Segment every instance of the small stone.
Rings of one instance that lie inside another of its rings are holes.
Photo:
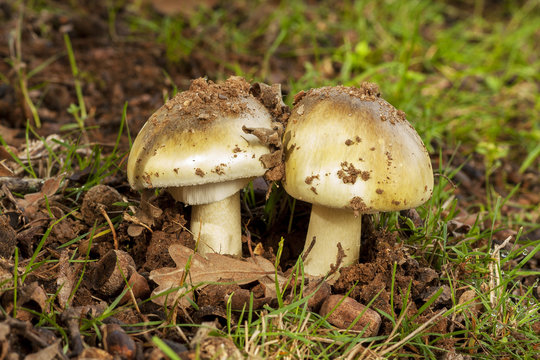
[[[359,331],[365,330],[362,336],[365,337],[369,337],[376,336],[379,330],[382,321],[380,315],[375,311],[370,309],[351,298],[347,297],[343,300],[343,295],[333,295],[328,297],[321,307],[319,314],[324,317],[327,317],[327,321],[338,328],[345,329],[349,329]],[[350,325],[355,322],[353,326]]]
[[[482,311],[482,305],[479,299],[477,299],[478,296],[475,290],[470,289],[463,292],[459,298],[458,305],[468,304],[469,305],[463,308],[465,312],[475,317]]]
[[[104,345],[105,349],[109,354],[113,355],[115,359],[117,358],[129,360],[135,359],[136,355],[136,346],[135,342],[119,325],[115,324],[108,324],[104,325],[102,329],[104,334]]]
[[[134,297],[138,299],[142,298],[150,293],[150,289],[147,279],[134,270],[128,282]],[[128,290],[124,295],[120,301],[120,305],[126,303],[132,299],[131,295]],[[125,291],[127,289],[127,285],[124,288]]]
[[[321,283],[316,281],[314,282],[310,282],[305,290],[305,295],[306,297],[313,294],[311,298],[308,301],[308,307],[316,311],[320,308],[323,302],[330,296],[331,292],[331,287],[325,280]]]

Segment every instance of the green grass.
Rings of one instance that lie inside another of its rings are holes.
[[[274,74],[285,74],[289,105],[297,91],[327,85],[359,85],[364,81],[377,81],[387,101],[405,111],[439,165],[433,198],[417,210],[426,224],[418,228],[395,213],[375,216],[375,226],[397,232],[403,230],[398,220],[404,220],[412,233],[401,240],[418,256],[441,274],[441,282],[449,287],[453,306],[438,315],[449,321],[464,319],[452,332],[440,334],[414,321],[441,293],[436,294],[421,307],[416,315],[381,313],[395,326],[391,336],[364,338],[353,332],[335,329],[324,318],[308,311],[302,286],[292,300],[279,299],[281,306],[262,310],[244,309],[237,324],[233,324],[229,315],[227,327],[218,335],[231,338],[246,354],[263,358],[351,358],[359,355],[374,358],[415,356],[435,360],[444,340],[453,340],[458,352],[480,358],[535,358],[540,337],[532,325],[540,320],[540,303],[534,296],[540,281],[524,287],[523,278],[540,277],[540,272],[527,266],[540,250],[540,239],[526,238],[540,227],[540,204],[521,204],[516,200],[524,189],[505,183],[504,193],[498,194],[492,182],[503,170],[503,165],[513,164],[512,171],[537,176],[540,169],[540,96],[538,91],[540,63],[537,48],[539,40],[540,4],[533,0],[522,2],[507,1],[494,7],[482,1],[442,2],[418,1],[345,1],[336,6],[324,1],[311,6],[299,0],[283,2],[249,29],[245,30],[242,12],[232,14],[221,8],[217,10],[202,9],[189,18],[152,16],[142,11],[130,14],[131,35],[123,39],[114,33],[115,40],[138,41],[137,34],[143,34],[164,47],[170,64],[185,64],[194,53],[215,64],[211,78],[220,79],[236,73],[250,79],[266,81]],[[12,155],[28,177],[41,178],[88,169],[90,174],[85,184],[65,189],[65,195],[75,211],[84,192],[108,176],[122,172],[125,154],[120,148],[120,140],[127,132],[127,103],[114,148],[105,151],[85,141],[87,112],[82,94],[83,81],[75,60],[76,55],[67,36],[65,42],[77,94],[77,104],[70,106],[75,122],[65,130],[77,130],[83,137],[72,143],[75,132],[53,142],[61,147],[57,150],[33,129],[41,126],[36,106],[28,95],[28,81],[58,58],[50,59],[37,68],[24,71],[18,65],[22,60],[20,33],[14,33],[10,65],[17,70],[15,86],[23,93],[32,118],[27,125],[27,143],[34,138],[46,144],[49,156],[41,166],[30,159]],[[464,206],[450,183],[463,165],[462,159],[480,159],[484,167],[487,188]],[[32,272],[55,261],[41,257],[40,251],[55,225],[74,215],[71,211],[56,220],[49,209],[52,220],[23,271],[13,273],[14,304],[17,304],[17,290]],[[263,209],[269,227],[280,212],[285,212],[293,227],[295,204],[281,191],[275,191]],[[101,317],[83,322],[83,333],[101,336],[99,328],[105,319],[129,305],[119,306],[119,296]],[[479,215],[478,219],[461,237],[451,232],[448,225],[466,210]],[[515,245],[510,251],[496,248],[493,235],[506,228],[516,229]],[[68,337],[56,321],[57,309],[41,315],[39,325],[56,330],[68,342]],[[93,239],[108,232],[104,222],[91,231],[65,244],[61,248],[78,243],[87,236]],[[172,323],[140,323],[141,329],[168,330],[176,326]],[[475,295],[465,303],[459,303],[458,291],[470,289]],[[157,336],[151,339],[165,353],[172,351]],[[245,203],[256,206],[253,193],[248,190]],[[110,6],[110,21],[118,21],[117,9]],[[15,269],[21,268],[20,251],[15,252]],[[442,154],[449,149],[459,160]],[[113,224],[118,227],[123,219],[116,217]],[[178,89],[173,85],[167,92],[174,94]],[[23,309],[15,305],[12,316]],[[476,312],[471,310],[476,303],[482,309]],[[49,294],[52,305],[56,294]]]

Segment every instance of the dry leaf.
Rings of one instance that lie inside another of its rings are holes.
[[[51,134],[44,139],[32,140],[24,146],[22,150],[18,151],[18,157],[25,160],[27,159],[32,160],[49,157],[51,153],[57,153],[61,148],[62,139],[59,135],[55,134]]]
[[[2,126],[0,123],[0,132],[6,144],[11,144],[9,145],[17,146],[24,143],[24,136],[22,139],[18,136],[21,131],[22,130],[17,129],[13,129],[8,127]],[[0,149],[0,159],[1,157],[2,152]],[[9,155],[8,159],[12,159]]]
[[[3,162],[0,162],[0,176],[10,176],[8,177],[14,176],[14,175],[13,171],[6,166]]]
[[[59,267],[58,276],[56,280],[56,283],[59,289],[57,298],[60,306],[65,309],[69,305],[68,301],[73,289],[75,283],[76,275],[73,266],[69,262],[69,256],[68,251],[63,251],[60,256],[59,263]]]
[[[159,208],[155,206],[150,203],[153,197],[153,191],[149,189],[144,189],[141,195],[141,199],[139,207],[135,209],[134,215],[130,215],[127,213],[123,213],[124,220],[131,222],[129,231],[130,233],[129,235],[133,237],[140,235],[142,232],[142,226],[152,232],[151,228],[154,224],[156,219],[157,219],[162,215],[163,211]]]
[[[125,221],[132,222],[128,227],[127,231],[129,236],[133,237],[137,237],[138,236],[143,232],[144,228],[148,229],[151,233],[152,232],[151,228],[147,225],[140,221],[138,217],[130,215],[130,214],[126,212],[123,214],[123,218]]]
[[[262,256],[264,253],[264,248],[262,244],[263,243],[257,243],[257,244],[254,249],[253,252],[255,255]]]
[[[12,312],[15,306],[13,302],[16,298],[16,303],[19,310],[16,317],[18,320],[25,321],[30,321],[36,317],[35,313],[46,312],[48,308],[48,299],[47,294],[41,285],[36,281],[29,284],[25,284],[18,287],[17,296],[14,296],[14,291],[10,289],[3,294],[3,302],[2,306],[5,312],[8,313]],[[35,310],[33,312],[28,311],[23,308]]]
[[[189,301],[184,297],[192,293],[187,291],[194,286],[200,286],[206,283],[217,283],[221,282],[234,283],[241,285],[257,281],[263,283],[270,293],[275,294],[275,268],[269,260],[258,256],[245,260],[236,259],[225,255],[212,253],[203,256],[186,247],[179,244],[174,244],[169,247],[169,252],[177,267],[173,268],[162,268],[151,271],[150,279],[156,282],[159,286],[153,291],[152,296],[156,296],[173,288],[181,287],[186,266],[190,260],[188,276],[185,277],[185,287],[180,288],[176,294],[170,294],[152,299],[158,304],[163,305],[167,300],[167,305],[172,306],[179,297],[181,306],[189,306]],[[284,277],[278,274],[278,280],[280,284],[286,282]]]
[[[45,196],[50,197],[54,195],[59,188],[64,177],[64,174],[62,174],[45,180],[41,189],[39,192],[28,194],[24,196],[24,199],[18,199],[17,201],[19,206],[29,211],[32,207],[31,211],[35,211],[34,205],[40,200],[44,198]]]
[[[61,340],[56,340],[54,343],[34,353],[28,355],[23,359],[28,360],[42,360],[61,359],[65,358],[62,355],[59,344]]]

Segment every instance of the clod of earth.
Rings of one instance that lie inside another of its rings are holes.
[[[124,278],[130,279],[136,268],[134,260],[132,258],[127,252],[119,250],[111,250],[100,259],[93,271],[93,279],[94,289],[104,296],[112,296],[116,295],[121,291],[125,284]]]
[[[431,197],[433,186],[433,174],[429,156],[422,141],[403,113],[381,98],[377,85],[364,82],[361,88],[339,86],[313,89],[296,97],[296,102],[284,134],[285,172],[284,188],[293,197],[313,204],[306,240],[305,252],[315,238],[315,244],[305,259],[304,266],[306,273],[317,276],[327,274],[339,258],[336,242],[340,242],[344,252],[343,266],[358,262],[360,247],[361,221],[360,214],[384,211],[395,211],[419,206]]]
[[[81,212],[84,220],[87,225],[92,226],[97,218],[95,217],[101,218],[104,211],[112,217],[116,216],[116,214],[120,214],[123,209],[114,203],[122,202],[122,197],[116,189],[106,185],[101,184],[95,186],[88,190],[84,196],[81,208]]]
[[[191,230],[198,245],[198,251],[205,254],[214,252],[224,254],[241,255],[241,228],[239,191],[254,178],[263,175],[267,170],[260,158],[271,153],[271,149],[254,135],[245,133],[242,127],[273,130],[273,119],[267,108],[249,92],[250,85],[241,77],[231,77],[225,82],[217,84],[203,79],[194,80],[189,90],[178,94],[151,116],[136,138],[129,157],[127,173],[130,184],[134,189],[155,188],[166,188],[176,200],[192,205],[191,220]]]
[[[240,360],[244,358],[234,343],[230,338],[213,336],[213,333],[216,329],[215,324],[210,322],[203,322],[191,341],[190,346],[193,350],[188,354],[189,358],[211,359],[224,360]]]
[[[349,329],[357,331],[363,331],[363,337],[371,337],[377,335],[382,321],[380,315],[375,311],[363,305],[351,298],[340,295],[331,295],[323,303],[319,312],[321,316],[326,317],[328,322],[342,329]]]
[[[17,235],[14,229],[10,226],[9,221],[7,216],[0,215],[0,257],[4,258],[8,258],[12,255],[15,248],[17,244],[16,237]]]
[[[308,301],[308,306],[311,310],[315,311],[319,310],[324,301],[330,296],[331,292],[331,286],[325,281],[310,281],[305,290],[305,297],[310,297]]]
[[[47,295],[43,287],[37,282],[32,282],[32,283],[19,286],[16,295],[13,289],[7,290],[0,295],[0,304],[3,310],[11,314],[13,310],[16,306],[18,309],[16,319],[24,321],[28,321],[32,319],[35,312],[40,313],[46,310],[47,304]],[[15,299],[17,303],[13,303]]]

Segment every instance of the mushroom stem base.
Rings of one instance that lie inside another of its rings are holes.
[[[241,231],[240,196],[238,190],[236,193],[222,200],[208,204],[198,205],[193,205],[191,213],[191,229],[195,241],[198,241],[198,252],[202,254],[213,253],[242,255]]]
[[[348,266],[358,261],[360,248],[361,232],[361,216],[355,216],[352,211],[333,208],[313,204],[304,251],[307,251],[314,237],[316,237],[316,242],[304,262],[304,269],[305,273],[315,276],[324,276],[330,271],[331,265],[336,265],[338,258],[338,250],[337,243],[341,243],[345,257],[342,259],[341,266]]]

